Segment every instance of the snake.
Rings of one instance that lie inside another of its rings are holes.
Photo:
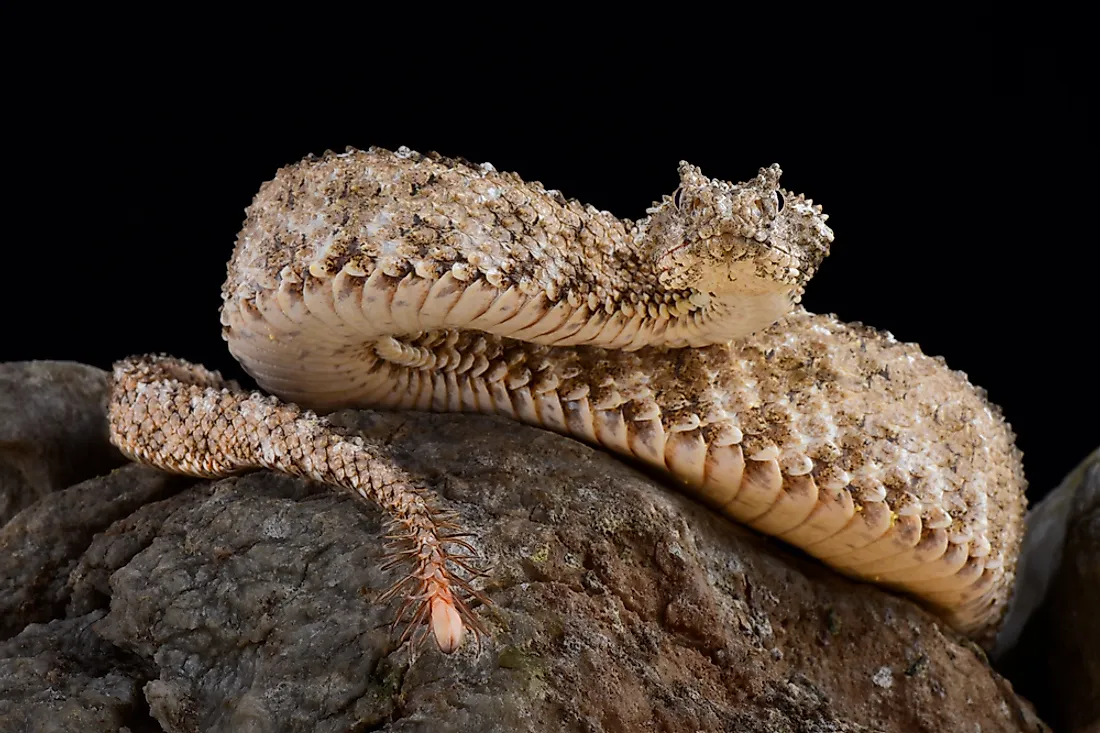
[[[129,356],[113,365],[108,412],[111,440],[127,457],[178,473],[216,478],[262,467],[338,486],[380,506],[394,529],[389,564],[410,568],[381,598],[404,598],[396,619],[408,621],[404,636],[431,634],[444,653],[459,648],[468,631],[485,632],[474,602],[492,602],[478,589],[477,537],[464,530],[460,517],[389,461],[383,446],[331,424],[324,414],[344,407],[496,414],[574,438],[657,469],[675,488],[737,522],[791,545],[845,575],[910,596],[962,633],[981,640],[996,630],[1011,594],[1026,505],[1021,454],[999,408],[961,372],[880,330],[805,310],[800,299],[835,240],[821,205],[781,187],[778,164],[739,184],[716,179],[681,161],[678,185],[637,220],[623,219],[508,172],[456,158],[374,147],[309,157],[280,169],[255,195],[237,239],[222,290],[221,325],[230,352],[261,389],[250,392],[195,363],[164,355]]]

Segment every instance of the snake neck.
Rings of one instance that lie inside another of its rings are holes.
[[[740,339],[765,329],[792,311],[796,298],[788,291],[776,291],[754,292],[731,292],[720,296],[702,294],[698,299],[706,305],[686,315],[670,318],[662,333],[650,344],[669,348],[700,347],[726,343]],[[596,341],[589,344],[595,346],[605,346]]]

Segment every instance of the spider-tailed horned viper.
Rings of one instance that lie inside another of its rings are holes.
[[[467,628],[482,629],[469,604],[473,546],[456,521],[382,456],[379,445],[334,427],[314,413],[348,406],[496,413],[593,443],[665,470],[687,492],[743,524],[786,541],[846,574],[912,594],[966,634],[981,635],[997,624],[1011,591],[1025,505],[1020,454],[1000,413],[963,375],[886,333],[807,312],[796,304],[834,239],[819,205],[778,187],[778,165],[739,185],[707,178],[695,166],[680,164],[680,185],[636,222],[623,220],[486,164],[377,148],[313,157],[282,169],[255,196],[229,264],[220,319],[231,353],[272,397],[246,392],[200,366],[164,356],[129,358],[114,366],[109,415],[112,439],[128,456],[169,470],[211,478],[261,466],[347,488],[381,505],[404,543],[392,559],[412,569],[385,597],[403,594],[409,629],[431,630],[444,652],[458,648]]]

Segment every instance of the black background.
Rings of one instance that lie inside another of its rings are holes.
[[[279,33],[251,29],[252,38],[170,37],[171,23],[162,22],[154,32],[47,37],[10,78],[8,122],[17,125],[5,166],[9,187],[0,359],[71,359],[107,368],[116,357],[147,351],[169,352],[244,377],[221,342],[217,311],[224,267],[251,196],[279,167],[330,148],[404,145],[492,163],[624,217],[639,218],[649,203],[675,188],[677,160],[688,159],[712,176],[741,181],[772,161],[784,166],[784,185],[823,204],[838,238],[804,299],[807,307],[883,328],[940,356],[989,391],[1017,432],[1036,499],[1100,442],[1096,421],[1096,233],[1084,227],[1095,211],[1094,186],[1084,179],[1096,147],[1086,131],[1083,53],[1071,41],[998,31],[995,16],[902,15],[841,19],[801,16],[792,9],[766,22],[703,17],[696,29],[662,32],[663,18],[648,16],[644,33],[576,14],[548,24],[517,21],[511,29],[450,27],[450,20],[428,16],[394,25],[344,24],[338,19]]]

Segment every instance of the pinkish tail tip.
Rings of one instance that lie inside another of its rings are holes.
[[[431,599],[431,628],[439,648],[443,653],[450,654],[457,650],[462,644],[465,634],[465,626],[455,605],[451,600],[441,596],[437,596]]]

